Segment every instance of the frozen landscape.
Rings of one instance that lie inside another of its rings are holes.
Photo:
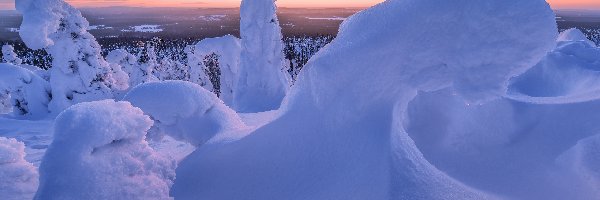
[[[104,46],[92,31],[108,30],[159,35],[172,29],[172,25],[148,24],[118,26],[90,23],[79,9],[62,0],[16,0],[16,8],[22,20],[16,31],[29,52],[26,57],[12,45],[2,45],[0,63],[0,200],[161,199],[214,199],[218,200],[293,199],[303,200],[390,199],[551,199],[600,200],[600,101],[600,48],[593,28],[561,28],[557,22],[572,20],[568,11],[554,11],[545,0],[463,0],[447,1],[425,0],[388,0],[350,16],[342,15],[301,17],[310,21],[342,22],[335,36],[285,36],[283,23],[274,0],[243,0],[239,10],[238,34],[225,34],[196,41],[175,42],[157,37],[127,45]],[[230,15],[207,13],[191,18],[214,23],[230,20]]]

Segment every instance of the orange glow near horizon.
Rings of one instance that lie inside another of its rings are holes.
[[[78,7],[98,7],[121,6],[148,7],[213,7],[239,7],[240,0],[155,0],[151,1],[139,0],[65,0],[68,2]],[[385,0],[302,0],[278,0],[277,3],[279,7],[369,7]],[[590,9],[600,9],[600,0],[546,0],[555,8],[567,8]],[[0,0],[0,9],[14,9],[14,0]]]

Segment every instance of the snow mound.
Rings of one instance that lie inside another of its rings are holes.
[[[241,45],[241,55],[239,81],[236,87],[237,90],[234,97],[235,111],[242,112],[253,113],[278,109],[288,90],[288,82],[285,70],[285,57],[283,51],[283,46],[281,30],[276,13],[276,6],[274,0],[243,0],[240,9],[241,19],[240,23]]]
[[[23,143],[16,140],[0,137],[0,199],[7,200],[14,200],[31,199],[35,193],[38,183],[38,176],[37,169],[30,163],[25,160],[25,147]]]
[[[221,134],[226,134],[247,128],[236,113],[224,104],[215,94],[208,91],[197,84],[181,81],[167,81],[165,82],[148,83],[140,85],[129,92],[124,99],[124,101],[129,101],[135,106],[140,108],[155,121],[155,123],[151,133],[153,138],[160,138],[166,134],[180,141],[187,142],[195,146],[200,146],[208,141],[215,136]]]
[[[600,48],[586,41],[577,39],[570,41],[559,39],[559,46],[554,50],[546,55],[544,59],[530,70],[512,80],[507,97],[513,99],[520,101],[542,104],[554,104],[582,102],[600,99]],[[578,32],[575,28],[572,32]],[[564,32],[561,36],[565,36]]]
[[[572,29],[568,29],[560,33],[557,40],[559,43],[564,42],[571,42],[578,41],[587,43],[592,46],[596,46],[596,44],[587,38],[583,32],[576,28],[570,28]]]
[[[150,129],[153,123],[151,119],[143,114],[141,110],[132,106],[127,102],[116,102],[110,100],[77,104],[62,112],[55,121],[54,140],[47,150],[40,167],[40,186],[35,199],[169,199],[169,188],[175,177],[175,161],[158,154],[151,148],[145,140],[146,131]]]
[[[50,99],[50,88],[49,83],[29,70],[9,64],[0,64],[0,102],[2,102],[2,110],[6,113],[11,112],[11,116],[22,118],[41,118],[49,114],[48,106]]]
[[[219,98],[223,100],[228,106],[234,107],[233,102],[234,94],[236,91],[237,81],[239,74],[239,68],[241,49],[241,44],[239,39],[231,35],[226,35],[226,36],[215,38],[208,38],[196,43],[194,52],[198,58],[204,58],[213,53],[217,54],[219,56],[220,78],[220,94]]]
[[[352,16],[343,23],[337,38],[309,61],[282,107],[281,116],[241,140],[226,144],[213,144],[202,147],[181,162],[176,173],[192,175],[178,178],[171,191],[176,198],[189,199],[270,199],[274,198],[293,199],[492,199],[494,195],[479,190],[454,178],[430,163],[424,156],[404,128],[407,107],[419,91],[432,91],[450,87],[468,102],[486,102],[500,97],[507,90],[508,80],[539,62],[542,57],[555,46],[557,31],[554,14],[544,0],[527,0],[483,1],[389,0],[383,3]]]

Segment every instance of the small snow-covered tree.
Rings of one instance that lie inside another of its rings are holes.
[[[20,59],[14,51],[14,47],[10,45],[3,45],[2,47],[2,51],[3,57],[2,62],[8,63],[16,65],[21,65],[22,63],[22,59]]]
[[[120,67],[111,67],[100,54],[100,46],[94,37],[87,31],[89,24],[79,11],[62,0],[16,0],[16,7],[23,15],[23,20],[20,31],[21,38],[32,49],[45,49],[53,58],[52,67],[50,71],[50,83],[52,87],[52,98],[50,109],[54,112],[59,112],[76,103],[104,99],[113,98],[113,91],[123,90],[127,89],[120,79],[113,74],[119,74]]]
[[[137,63],[137,69],[139,70],[134,77],[134,81],[135,85],[137,85],[148,82],[158,81],[155,71],[154,71],[158,64],[156,53],[151,45],[152,44],[140,44],[141,49],[137,57],[138,58]]]
[[[274,0],[243,0],[241,4],[241,23],[240,28],[242,52],[241,53],[240,74],[234,99],[234,104],[237,110],[241,112],[257,112],[278,109],[287,92],[289,86],[289,82],[285,70],[286,61],[283,52],[283,47],[281,30],[276,13],[276,6]]]
[[[189,81],[197,84],[203,87],[208,90],[213,91],[213,86],[206,72],[207,71],[206,67],[204,63],[206,57],[195,53],[197,51],[196,46],[190,45],[185,48],[185,50],[187,57],[186,61],[189,69]]]
[[[3,113],[10,113],[15,117],[37,118],[46,116],[49,113],[48,106],[50,99],[50,88],[48,82],[34,73],[26,69],[9,64],[0,64],[0,110]]]

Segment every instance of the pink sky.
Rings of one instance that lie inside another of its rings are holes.
[[[155,7],[236,7],[240,5],[240,0],[154,0],[150,1],[144,0],[66,0],[76,6],[83,7],[112,6],[132,6]],[[384,0],[278,0],[278,5],[281,7],[365,7],[373,5]],[[600,0],[547,0],[554,8],[573,8],[596,9],[600,9]],[[14,0],[0,0],[0,9],[9,9],[13,8]]]

